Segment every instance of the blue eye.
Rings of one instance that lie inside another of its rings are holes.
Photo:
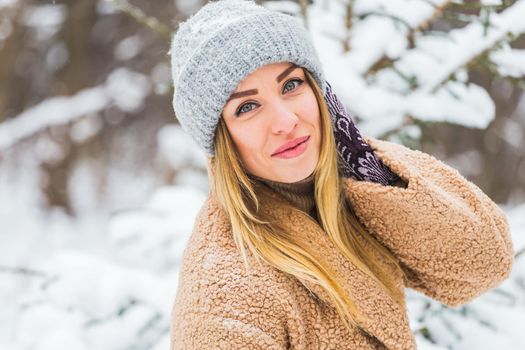
[[[236,112],[235,115],[238,116],[243,113],[246,113],[251,111],[253,109],[249,109],[247,110],[243,108],[246,106],[254,105],[256,104],[252,102],[248,102],[240,106]]]
[[[296,82],[297,84],[296,88],[303,84],[305,82],[301,79],[297,79],[299,78],[295,79],[292,79],[286,82],[284,85],[285,89],[288,85],[289,87],[289,83]],[[292,85],[293,87],[293,84]],[[293,91],[293,88],[292,89]]]

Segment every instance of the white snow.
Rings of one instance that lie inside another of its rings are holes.
[[[12,6],[17,3],[17,0],[0,0],[0,8],[5,7],[6,7]]]
[[[480,0],[481,4],[485,6],[497,6],[502,5],[502,0]]]
[[[52,71],[57,71],[64,66],[67,62],[69,58],[69,53],[65,44],[63,41],[59,41],[52,46],[47,53],[46,58],[47,67]]]
[[[25,111],[21,114],[11,119],[4,122],[0,125],[0,149],[4,149],[9,147],[19,140],[29,136],[46,127],[53,125],[64,124],[74,119],[99,110],[108,105],[110,101],[101,87],[96,87],[83,90],[73,96],[61,96],[50,98]]]
[[[204,154],[190,135],[183,131],[182,127],[179,125],[168,125],[159,130],[157,137],[159,148],[159,154],[168,161],[171,167],[175,170],[182,170],[187,167],[196,166],[203,168],[206,166],[206,159]]]
[[[12,20],[8,18],[2,18],[4,19],[0,19],[0,45],[3,45],[2,41],[7,39],[11,34],[13,30],[13,27]],[[1,9],[1,4],[0,7]]]
[[[0,344],[9,344],[11,348],[24,349],[28,348],[47,349],[53,346],[60,349],[71,345],[75,349],[116,349],[159,341],[167,336],[171,308],[178,281],[178,271],[174,267],[180,263],[180,258],[192,228],[194,219],[204,199],[204,193],[191,188],[175,187],[165,187],[158,190],[143,208],[121,212],[109,220],[106,233],[100,232],[91,237],[96,246],[78,245],[74,247],[65,244],[78,229],[73,221],[57,217],[57,225],[45,228],[43,220],[33,217],[33,227],[28,230],[19,230],[27,219],[24,212],[19,210],[17,218],[10,219],[16,224],[3,234],[24,236],[28,239],[41,229],[45,229],[47,240],[42,240],[39,248],[23,245],[11,240],[5,240],[2,251],[12,249],[30,251],[38,249],[43,253],[34,256],[19,254],[19,259],[8,261],[3,253],[0,266],[30,266],[42,273],[43,277],[17,277],[0,274],[0,278],[9,284],[0,283],[0,295],[2,299],[14,301],[4,307],[0,320],[4,325],[0,334]],[[52,245],[49,240],[54,234],[62,245]],[[96,228],[85,226],[89,231]]]
[[[133,35],[123,39],[122,41],[118,43],[114,50],[114,54],[117,59],[122,61],[131,59],[139,54],[142,48],[142,42],[139,35]]]
[[[522,17],[525,13],[525,1],[518,0],[513,6],[499,14],[491,14],[490,19],[491,26],[486,33],[481,23],[471,23],[463,28],[450,31],[450,43],[446,49],[442,47],[438,50],[444,55],[446,55],[446,60],[441,60],[439,65],[435,65],[432,71],[427,72],[428,76],[423,79],[419,79],[422,83],[421,91],[426,92],[433,91],[455,71],[466,64],[474,57],[492,47],[499,41],[503,39],[510,33],[518,34],[525,32],[525,24]],[[437,54],[437,50],[432,50],[431,54]],[[419,40],[426,40],[426,38],[419,38]],[[428,46],[426,50],[431,50]]]
[[[70,135],[72,140],[78,143],[81,143],[92,137],[98,133],[102,129],[103,125],[102,118],[97,114],[90,116],[76,120],[73,124],[71,128]]]
[[[108,77],[105,86],[105,91],[108,95],[122,111],[131,112],[137,111],[143,106],[144,100],[149,94],[151,87],[150,78],[138,72],[134,72],[126,68],[118,68],[112,72]]]
[[[525,50],[515,49],[510,48],[510,46],[506,45],[502,49],[492,52],[490,56],[491,60],[495,63],[500,74],[504,76],[509,76],[517,78],[525,78],[525,65],[522,63],[525,62]]]
[[[93,115],[113,103],[123,111],[132,112],[141,108],[147,95],[151,89],[149,78],[139,73],[131,71],[125,68],[118,68],[109,74],[105,84],[96,87],[84,89],[72,96],[60,96],[49,98],[25,111],[19,115],[0,124],[0,150],[7,149],[20,140],[28,137],[43,129],[53,125],[60,125],[68,123],[87,115]]]
[[[22,21],[25,25],[33,27],[56,27],[61,25],[64,21],[67,14],[65,5],[51,4],[46,4],[44,5],[35,6],[31,6],[25,7],[24,13],[22,17]]]
[[[276,1],[266,1],[262,3],[263,6],[273,11],[277,11],[290,14],[296,15],[301,13],[301,5],[297,2],[290,1],[286,0],[278,0]]]
[[[184,14],[184,15],[189,16],[196,12],[203,4],[203,0],[175,0],[175,5],[178,11],[179,11]]]

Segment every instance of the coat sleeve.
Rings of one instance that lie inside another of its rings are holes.
[[[466,303],[499,284],[509,276],[514,260],[514,253],[507,220],[502,210],[475,185],[464,178],[459,172],[430,155],[395,143],[365,137],[383,163],[403,179],[407,187],[386,186],[370,182],[344,179],[345,192],[356,215],[368,230],[373,235],[397,257],[405,275],[405,286],[416,290],[449,306],[456,306]]]

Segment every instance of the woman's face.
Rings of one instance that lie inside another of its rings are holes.
[[[222,116],[229,132],[236,146],[246,171],[254,175],[271,180],[289,183],[301,180],[312,174],[318,162],[321,142],[320,127],[320,113],[318,104],[312,88],[308,83],[302,68],[287,62],[281,62],[263,66],[246,77],[237,87],[224,107]]]

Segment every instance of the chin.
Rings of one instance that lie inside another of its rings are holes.
[[[318,157],[309,156],[308,158],[302,159],[298,162],[294,162],[293,159],[285,160],[272,160],[267,167],[263,168],[259,166],[252,173],[267,179],[278,182],[291,183],[303,180],[312,174],[316,167],[318,162]]]
[[[315,164],[312,165],[314,166],[308,165],[310,166],[305,166],[300,172],[296,165],[290,172],[283,176],[285,178],[282,180],[280,180],[280,182],[284,182],[291,183],[303,180],[304,179],[311,175],[315,169]]]

